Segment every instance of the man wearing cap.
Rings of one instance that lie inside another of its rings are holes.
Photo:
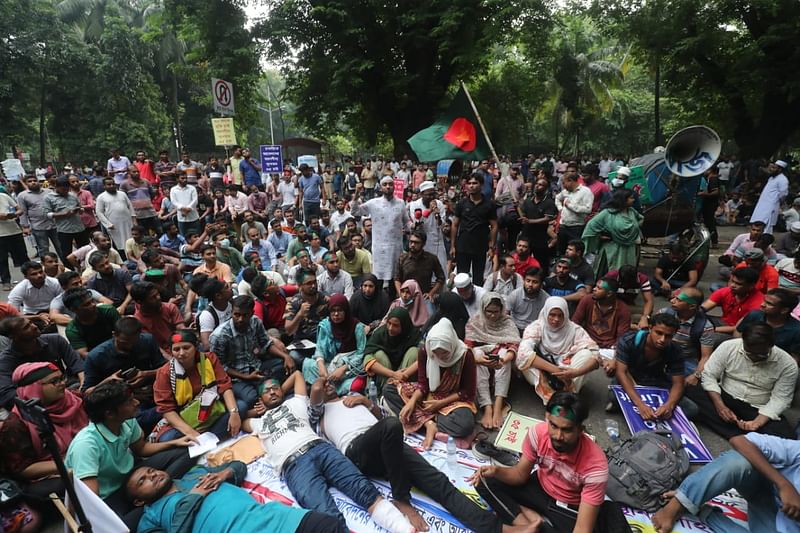
[[[352,296],[353,290],[353,283],[351,275],[340,268],[338,256],[334,253],[329,251],[323,254],[322,261],[324,266],[324,270],[317,280],[317,285],[321,294],[325,297],[326,301],[334,294],[344,294],[348,300]]]
[[[788,166],[786,162],[782,160],[777,160],[768,165],[768,171],[770,176],[760,195],[750,220],[751,222],[760,221],[766,225],[764,232],[770,234],[772,233],[780,212],[781,201],[788,195],[789,183],[783,172]]]
[[[454,285],[452,292],[457,293],[461,298],[468,312],[469,316],[473,316],[479,313],[480,309],[480,302],[485,291],[481,286],[474,284],[469,274],[463,272],[456,275],[454,279]]]
[[[791,258],[799,248],[800,250],[800,221],[790,223],[789,227],[789,231],[781,235],[776,242],[775,248],[778,253]],[[797,203],[800,204],[800,198]]]
[[[302,207],[303,211],[303,221],[308,224],[312,215],[320,216],[320,205],[327,202],[327,195],[324,187],[322,178],[310,167],[304,163],[299,166],[301,174],[298,184],[299,203]]]
[[[73,251],[73,240],[78,248],[89,243],[89,239],[79,215],[82,210],[79,199],[70,190],[68,176],[61,176],[56,179],[54,194],[47,195],[43,202],[43,209],[47,217],[54,221],[57,231],[62,260],[68,265],[67,256]]]
[[[569,241],[573,239],[580,239],[586,224],[586,217],[591,213],[594,200],[594,196],[589,188],[579,184],[577,172],[565,174],[562,180],[563,189],[556,195],[555,203],[561,217],[558,233],[558,254],[564,254]]]
[[[790,291],[794,295],[800,296],[800,249],[790,257],[782,259],[774,266],[779,274],[779,286]],[[800,314],[794,313],[796,317],[800,318]]]
[[[351,210],[354,216],[369,216],[373,223],[373,239],[372,243],[373,265],[373,272],[379,280],[391,283],[395,276],[395,269],[402,250],[402,235],[410,220],[404,202],[394,196],[394,179],[390,176],[384,176],[380,182],[382,196],[368,201],[362,204],[361,197],[362,185],[357,186],[356,194],[351,206]]]
[[[424,250],[433,254],[438,258],[443,270],[447,269],[447,252],[442,229],[444,222],[445,207],[443,203],[436,198],[437,194],[435,184],[430,181],[424,181],[419,185],[420,198],[411,202],[409,207],[412,229],[424,231],[426,235]]]
[[[749,267],[758,272],[758,279],[755,286],[756,290],[765,295],[769,289],[778,287],[779,282],[779,278],[777,270],[766,262],[763,251],[759,248],[752,248],[744,254],[744,260],[737,265],[736,268],[745,267]]]

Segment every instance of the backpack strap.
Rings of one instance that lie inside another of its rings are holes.
[[[645,338],[646,338],[647,334],[647,330],[641,329],[636,333],[634,340],[634,347],[639,347],[643,346]]]

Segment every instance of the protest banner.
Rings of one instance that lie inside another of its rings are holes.
[[[281,145],[260,145],[260,155],[262,170],[263,173],[271,174],[275,173],[280,174],[283,170],[283,162],[281,149]]]
[[[514,411],[510,411],[506,417],[504,423],[499,432],[494,442],[495,446],[517,453],[521,453],[524,439],[529,429],[542,421],[534,418],[528,417]]]
[[[663,430],[668,431],[678,436],[686,449],[691,463],[706,463],[712,461],[713,457],[700,438],[695,428],[688,420],[680,407],[676,407],[672,417],[666,420],[650,421],[643,420],[632,400],[620,385],[610,385],[618,401],[629,428],[632,434],[644,430]],[[636,389],[643,402],[655,410],[668,400],[669,393],[667,389],[652,387],[643,387],[637,386]]]
[[[221,146],[232,146],[236,145],[236,139],[233,118],[212,118],[212,127],[216,145]]]

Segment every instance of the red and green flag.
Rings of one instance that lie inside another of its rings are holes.
[[[463,86],[462,86],[455,96],[448,109],[431,126],[418,132],[408,139],[409,144],[416,154],[419,161],[438,161],[444,159],[454,159],[477,160],[488,158],[490,153],[489,145],[481,131],[478,120]]]

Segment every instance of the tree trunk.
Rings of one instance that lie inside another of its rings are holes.
[[[662,138],[660,118],[660,97],[661,57],[660,52],[656,51],[655,54],[655,69],[654,92],[654,147],[661,146],[662,142]]]

